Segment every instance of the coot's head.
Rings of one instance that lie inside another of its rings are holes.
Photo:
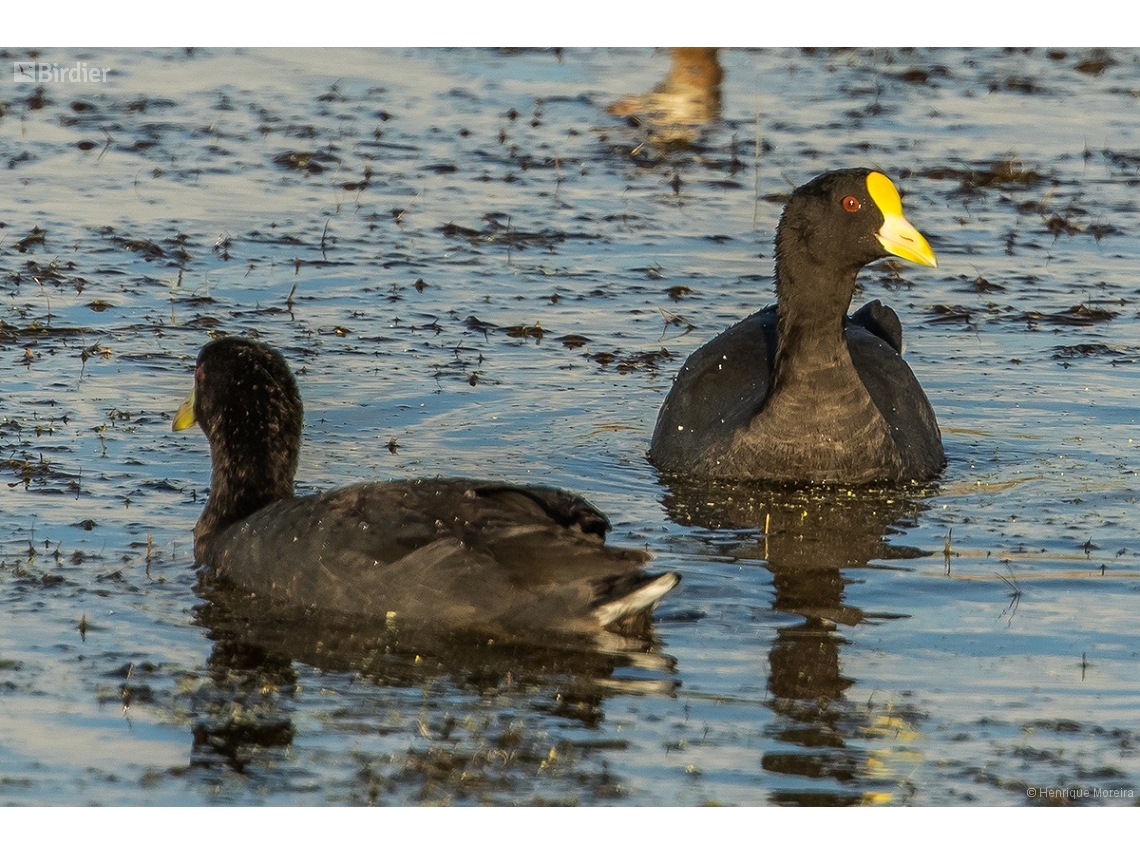
[[[866,169],[847,169],[825,173],[795,190],[787,204],[777,231],[776,246],[776,269],[778,296],[784,298],[788,286],[804,291],[835,286],[853,285],[855,275],[862,266],[891,254],[923,265],[937,266],[936,257],[925,237],[903,217],[900,195],[894,185],[882,172]]]
[[[266,344],[239,338],[221,338],[206,345],[200,350],[195,369],[193,391],[177,412],[172,427],[175,432],[199,424],[209,441],[213,463],[210,499],[201,523],[214,530],[244,517],[274,500],[292,497],[303,423],[303,406],[295,380],[282,356]]]

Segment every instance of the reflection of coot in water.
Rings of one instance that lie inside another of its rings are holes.
[[[603,720],[605,699],[623,695],[672,695],[677,687],[674,659],[658,652],[651,631],[635,638],[602,630],[589,635],[546,633],[542,639],[485,635],[465,630],[452,632],[400,629],[380,623],[276,603],[216,580],[198,587],[204,600],[196,615],[215,645],[208,661],[213,687],[201,692],[195,731],[195,764],[210,767],[220,761],[242,772],[264,749],[287,748],[293,740],[299,662],[332,673],[343,672],[375,688],[334,697],[337,713],[305,727],[308,740],[319,739],[320,730],[361,727],[390,736],[384,767],[375,776],[398,778],[401,790],[418,777],[443,800],[460,799],[468,789],[475,799],[499,800],[501,787],[513,788],[533,776],[534,768],[554,751],[560,762],[590,785],[589,776],[606,777],[604,762],[576,756],[561,728],[583,726],[590,730]],[[271,774],[273,762],[261,761],[258,774]],[[322,677],[321,685],[334,687],[337,681]]]
[[[772,573],[806,569],[859,567],[875,560],[911,559],[926,554],[916,549],[893,546],[886,537],[909,526],[927,507],[929,488],[865,487],[854,489],[826,487],[782,488],[744,482],[718,483],[665,475],[660,479],[666,491],[663,502],[669,518],[678,524],[709,529],[752,529],[765,534],[746,553],[746,557],[767,559]]]
[[[778,628],[769,655],[769,683],[782,741],[790,748],[766,752],[762,762],[766,771],[788,776],[789,787],[795,778],[828,779],[844,785],[840,793],[775,788],[773,802],[792,804],[841,804],[861,801],[863,788],[878,789],[882,781],[863,781],[864,753],[847,742],[867,730],[866,711],[854,707],[844,696],[854,683],[842,673],[840,654],[845,641],[839,627],[853,627],[867,619],[888,619],[899,615],[869,614],[845,601],[845,569],[865,566],[875,561],[909,559],[927,554],[920,550],[892,545],[887,538],[910,525],[927,507],[923,493],[913,489],[889,488],[779,490],[752,484],[710,484],[680,479],[666,479],[665,508],[676,523],[710,529],[741,529],[740,541],[728,550],[736,557],[765,560],[772,577],[774,611],[803,617],[802,623]]]
[[[608,519],[581,497],[556,489],[460,479],[442,479],[359,484],[317,496],[295,497],[293,485],[301,439],[303,405],[294,379],[281,355],[264,344],[227,337],[203,346],[197,361],[194,390],[174,420],[175,431],[200,423],[210,443],[212,462],[211,494],[195,528],[195,559],[219,577],[249,591],[285,603],[412,626],[590,632],[606,627],[645,626],[654,604],[680,580],[676,574],[649,575],[639,568],[649,558],[645,552],[605,546]]]
[[[860,268],[889,254],[931,266],[936,258],[925,238],[903,217],[899,194],[885,174],[863,168],[825,173],[793,192],[777,230],[775,271],[777,303],[745,319],[694,352],[681,369],[659,413],[649,457],[661,471],[705,479],[855,485],[870,483],[924,481],[933,477],[946,465],[940,433],[928,399],[902,356],[902,328],[894,311],[875,300],[847,318]]]
[[[303,662],[326,671],[352,671],[380,685],[411,686],[444,675],[478,689],[497,684],[509,674],[512,685],[563,679],[608,686],[615,668],[631,668],[647,679],[611,684],[644,694],[671,690],[676,686],[673,678],[655,679],[674,670],[673,659],[656,652],[656,640],[651,631],[637,637],[599,631],[592,634],[547,633],[543,636],[491,636],[471,630],[433,631],[422,628],[400,629],[346,616],[273,603],[232,586],[215,583],[198,587],[206,603],[199,609],[199,621],[210,629],[211,636],[226,656],[254,651],[248,663],[259,668],[262,661]]]

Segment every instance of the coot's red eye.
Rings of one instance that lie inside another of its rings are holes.
[[[848,212],[855,212],[861,209],[861,203],[857,198],[851,195],[847,195],[842,201],[844,209]]]

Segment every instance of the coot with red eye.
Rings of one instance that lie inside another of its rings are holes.
[[[677,573],[649,574],[640,568],[650,557],[642,550],[608,547],[603,540],[610,526],[605,516],[580,496],[553,488],[454,478],[362,483],[317,495],[294,497],[294,480],[302,436],[303,408],[296,382],[281,354],[262,343],[225,337],[203,346],[197,361],[194,390],[173,419],[174,431],[200,424],[210,444],[212,467],[210,495],[194,530],[194,558],[216,577],[272,601],[382,621],[385,626],[448,630],[592,632],[603,628],[642,629],[658,599],[679,582]]]
[[[896,312],[876,300],[847,317],[860,268],[889,254],[934,267],[937,260],[926,239],[903,217],[899,193],[883,173],[862,168],[828,172],[793,191],[777,229],[775,267],[777,302],[742,321],[695,351],[682,367],[660,411],[648,456],[664,473],[706,480],[855,485],[882,482],[904,483],[930,480],[946,466],[937,420],[925,393],[902,356],[902,331]]]

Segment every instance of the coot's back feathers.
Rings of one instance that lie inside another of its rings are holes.
[[[903,217],[898,192],[884,174],[869,170],[843,170],[824,174],[794,191],[781,219],[776,240],[776,304],[741,321],[693,353],[682,368],[659,414],[650,452],[651,461],[667,473],[710,480],[849,484],[921,481],[935,476],[945,465],[940,433],[930,402],[902,356],[902,329],[894,311],[875,300],[847,318],[859,268],[890,254],[934,267],[936,259],[925,238]]]

